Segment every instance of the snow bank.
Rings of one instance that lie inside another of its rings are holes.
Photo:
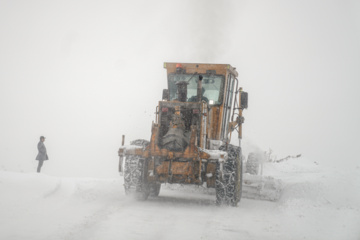
[[[120,177],[115,179],[63,178],[34,173],[19,173],[0,171],[0,189],[1,193],[0,204],[0,239],[26,239],[30,240],[47,239],[89,239],[157,239],[217,239],[317,239],[336,240],[341,239],[358,240],[360,236],[359,224],[360,220],[360,169],[354,169],[348,172],[341,172],[336,169],[327,169],[306,158],[300,158],[278,163],[264,164],[264,173],[282,181],[284,185],[280,199],[276,202],[242,199],[238,207],[215,207],[214,191],[201,187],[174,185],[162,186],[159,198],[150,198],[144,202],[138,202],[126,197],[122,186],[123,181]]]

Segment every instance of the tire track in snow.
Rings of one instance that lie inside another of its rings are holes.
[[[65,235],[62,239],[67,240],[71,240],[88,239],[92,237],[93,235],[97,230],[97,225],[106,220],[109,216],[109,215],[113,214],[117,211],[118,207],[116,206],[107,206],[97,210],[91,214],[83,218],[82,222],[79,223],[73,226]]]
[[[84,215],[82,215],[80,221],[62,230],[60,234],[62,236],[58,239],[65,240],[90,239],[98,230],[100,224],[108,219],[111,215],[116,213],[125,203],[118,198],[119,189],[117,187],[118,183],[115,181],[107,182],[109,181],[88,180],[77,183],[76,192],[72,196],[77,203],[84,207],[84,210],[89,212]]]

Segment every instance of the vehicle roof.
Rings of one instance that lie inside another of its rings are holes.
[[[217,74],[221,74],[226,75],[227,71],[228,72],[232,73],[236,78],[238,75],[236,69],[229,64],[221,64],[201,63],[190,63],[170,62],[166,62],[164,63],[164,67],[165,69],[166,67],[168,74],[176,71],[176,66],[181,63],[182,68],[185,69],[187,73],[195,73],[193,72],[202,73],[206,73],[207,70],[215,70]]]

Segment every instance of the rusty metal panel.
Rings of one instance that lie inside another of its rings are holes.
[[[210,126],[208,129],[208,135],[210,139],[220,140],[221,126],[221,120],[223,111],[223,107],[221,106],[214,106],[216,107],[212,107],[210,113],[211,123],[210,121]]]
[[[199,162],[176,162],[164,161],[161,165],[156,168],[156,173],[160,182],[180,183],[193,184],[200,184],[201,182],[202,181],[198,178],[200,177],[196,175],[196,173],[199,169]],[[169,164],[171,164],[170,170],[169,172]]]
[[[194,168],[192,162],[175,162],[175,161],[171,163],[171,173],[174,175],[194,175]],[[157,175],[158,174],[168,174],[169,172],[169,165],[170,161],[164,161],[161,165],[156,168]]]

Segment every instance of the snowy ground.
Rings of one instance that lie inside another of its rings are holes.
[[[304,158],[298,158],[281,163],[265,165],[265,172],[283,181],[284,187],[281,198],[276,202],[243,199],[238,207],[215,207],[213,195],[185,187],[176,190],[164,186],[158,198],[151,198],[144,202],[138,202],[126,197],[122,186],[123,182],[122,178],[110,179],[59,178],[44,174],[30,173],[0,172],[0,239],[9,240],[28,239],[69,239],[175,239],[290,239],[360,239],[360,167],[347,172],[321,167],[314,162]]]

